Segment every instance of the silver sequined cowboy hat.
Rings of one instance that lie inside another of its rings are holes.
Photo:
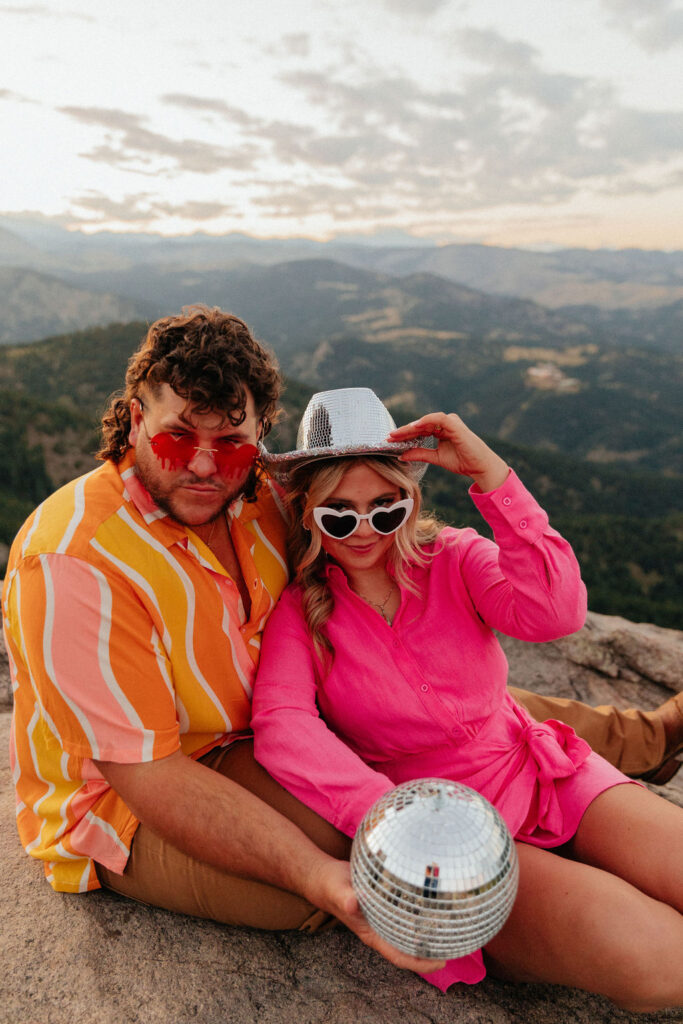
[[[392,416],[374,392],[368,388],[343,388],[314,394],[308,404],[298,429],[296,450],[285,453],[271,453],[262,447],[261,455],[264,466],[278,481],[285,483],[292,470],[315,460],[365,454],[396,456],[415,447],[435,447],[435,440],[429,436],[404,442],[387,442],[387,434],[397,426]],[[404,463],[416,480],[420,480],[427,468],[427,462]]]

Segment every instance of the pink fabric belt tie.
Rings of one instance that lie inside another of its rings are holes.
[[[536,826],[550,833],[561,834],[564,828],[563,814],[554,783],[557,779],[566,778],[574,774],[580,765],[584,763],[592,751],[590,746],[567,725],[558,721],[552,720],[545,723],[531,722],[525,725],[518,737],[519,751],[523,756],[528,770],[532,761],[536,778],[535,807],[529,809]]]
[[[498,714],[485,721],[479,730],[460,744],[406,754],[400,760],[377,762],[371,766],[388,776],[395,785],[411,779],[434,776],[462,781],[485,796],[501,812],[513,836],[523,839],[537,829],[558,837],[556,845],[561,844],[566,830],[560,796],[555,791],[555,782],[572,776],[591,754],[591,747],[563,723],[553,720],[539,724],[510,699]]]

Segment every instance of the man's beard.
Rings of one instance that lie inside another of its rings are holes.
[[[223,516],[229,506],[240,496],[251,481],[255,469],[251,469],[249,475],[236,486],[227,485],[222,479],[215,492],[222,495],[222,501],[218,510],[214,511],[201,523],[188,523],[178,511],[178,502],[173,500],[175,493],[181,486],[204,485],[210,484],[211,480],[195,478],[191,472],[187,471],[187,479],[182,476],[165,486],[159,476],[162,471],[157,457],[146,446],[136,445],[136,474],[158,507],[177,522],[186,526],[197,526],[212,522]]]

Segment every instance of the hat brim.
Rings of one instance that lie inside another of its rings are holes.
[[[297,450],[285,453],[271,453],[261,444],[261,460],[268,473],[281,483],[285,483],[293,471],[312,462],[363,455],[396,457],[416,447],[431,448],[436,447],[436,439],[430,436],[414,439],[404,442],[386,442],[379,445],[335,446],[321,448]],[[421,480],[428,466],[428,462],[407,462],[403,464],[417,481]]]

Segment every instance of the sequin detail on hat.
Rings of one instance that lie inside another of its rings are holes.
[[[317,393],[312,396],[302,418],[297,435],[297,449],[287,453],[270,453],[262,449],[262,459],[268,471],[284,483],[293,469],[315,459],[334,458],[364,454],[397,456],[415,447],[434,447],[434,441],[429,437],[402,442],[387,442],[387,435],[397,426],[389,412],[374,392],[367,388],[346,388]],[[417,480],[425,473],[427,463],[405,463]]]

